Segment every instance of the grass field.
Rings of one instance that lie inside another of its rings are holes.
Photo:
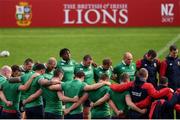
[[[89,54],[93,56],[95,62],[96,62],[100,65],[103,58],[107,57],[111,58],[113,62],[113,66],[117,64],[122,58],[122,56],[125,51],[129,51],[133,53],[134,57],[134,61],[142,57],[145,52],[149,49],[155,49],[157,52],[164,48],[170,42],[176,42],[176,44],[180,49],[180,27],[164,27],[162,28],[33,28],[19,29],[12,28],[10,29],[0,28],[0,50],[7,50],[11,53],[10,57],[4,58],[0,58],[0,66],[7,64],[8,65],[18,64],[22,64],[25,59],[29,57],[34,59],[35,61],[46,62],[49,57],[53,56],[59,59],[59,49],[66,47],[70,49],[72,54],[72,58],[79,62],[80,62],[82,58],[85,54]],[[159,56],[161,60],[168,54],[168,50],[164,49],[163,54]]]

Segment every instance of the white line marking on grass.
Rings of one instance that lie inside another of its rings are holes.
[[[156,53],[158,53],[157,57],[159,57],[165,53],[169,48],[170,46],[174,44],[179,40],[180,40],[180,34],[179,34],[171,40],[161,49]]]
[[[70,34],[40,34],[26,35],[22,34],[14,35],[10,34],[12,35],[0,35],[0,38],[56,38],[61,37],[70,38],[74,37],[72,38],[87,37],[93,37],[91,38],[96,37],[129,37],[140,36],[144,37],[145,36],[149,36],[153,37],[162,36],[159,34],[126,34],[122,33],[121,35],[121,33],[117,34],[105,34],[107,33],[101,34],[84,34],[72,33],[74,34],[68,33]],[[170,36],[173,34],[165,34],[165,36]]]

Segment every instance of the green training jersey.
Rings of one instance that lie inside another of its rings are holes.
[[[124,61],[122,61],[119,65],[115,66],[113,71],[115,75],[116,74],[117,74],[118,80],[119,80],[122,73],[126,73],[130,76],[130,80],[133,81],[135,79],[136,65],[136,64],[132,62],[130,65],[126,65]]]
[[[41,88],[38,82],[39,82],[40,79],[44,79],[43,75],[38,75],[40,76],[35,77],[32,82],[30,88],[26,91],[24,93],[24,99],[26,99],[33,94],[38,90]],[[26,104],[25,103],[25,108],[29,108],[41,105],[43,104],[42,100],[42,96],[39,96],[39,97],[32,101]]]
[[[95,83],[94,78],[94,68],[91,64],[89,67],[84,66],[81,62],[81,64],[76,65],[75,69],[75,73],[79,71],[83,71],[85,75],[85,77],[84,82],[88,84],[89,85],[94,84]]]
[[[42,86],[41,88],[43,92],[43,93],[42,95],[45,100],[46,103],[45,108],[45,112],[51,113],[59,115],[62,115],[62,100],[61,102],[57,94],[57,91],[52,91],[50,90],[46,87]]]
[[[92,119],[101,118],[105,117],[110,116],[110,110],[109,106],[107,102],[104,102],[104,103],[98,106],[93,107],[91,110],[91,117]],[[89,100],[95,103],[95,102],[101,98],[106,94],[109,94],[110,88],[107,86],[102,86],[102,87],[96,90],[90,91],[88,92],[89,96]]]
[[[4,76],[0,75],[0,85],[1,85],[8,80],[7,79],[5,76]]]
[[[48,71],[47,68],[44,75],[43,73],[44,79],[51,80],[53,76],[54,72],[54,70],[50,71]]]
[[[112,76],[112,70],[113,72],[112,68],[106,70],[102,68],[104,67],[100,66],[99,67],[95,69],[95,74],[94,72],[95,76],[94,74],[95,78],[95,81],[98,82],[101,75],[103,74],[107,74],[109,78],[109,80]]]
[[[86,84],[87,83],[82,82],[78,80],[74,80],[70,81],[67,82],[63,83],[62,83],[61,87],[64,92],[64,95],[68,97],[72,98],[76,96],[77,96],[81,97],[83,94],[83,90]],[[82,105],[81,105],[75,109],[68,114],[78,114],[82,112]],[[66,108],[68,108],[72,106],[73,102],[66,102],[65,105]]]
[[[126,95],[129,95],[129,92],[128,91],[122,92],[117,92],[110,90],[110,98],[114,103],[118,110],[121,110],[126,114],[128,110],[128,105],[126,103],[125,99]],[[116,116],[116,113],[113,111],[112,115],[115,116]]]
[[[1,85],[1,88],[7,100],[12,102],[13,103],[12,106],[9,107],[4,104],[3,107],[4,110],[15,110],[19,111],[19,106],[21,91],[19,91],[19,86],[22,84],[18,83],[10,83],[7,81]]]
[[[64,73],[64,76],[62,80],[64,82],[68,81],[73,80],[75,67],[77,63],[73,60],[71,60],[67,62],[63,60],[59,60],[61,61],[58,61],[57,66],[57,68],[61,69]]]
[[[30,78],[34,73],[34,71],[29,71],[31,72],[28,72],[22,75],[20,79],[21,79],[21,84],[23,84],[24,85]],[[25,99],[24,95],[26,92],[27,91],[22,91],[21,94],[21,100],[24,100]]]
[[[7,81],[6,79],[8,78],[4,77],[6,76],[0,75],[0,86]],[[2,105],[4,104],[1,100],[0,98],[0,106],[4,106]]]

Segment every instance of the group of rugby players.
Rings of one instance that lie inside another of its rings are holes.
[[[3,119],[35,119],[94,119],[123,119],[121,118],[130,119],[141,119],[156,118],[173,119],[174,117],[179,118],[180,108],[179,103],[180,99],[179,95],[180,89],[180,60],[178,57],[178,48],[174,45],[169,46],[169,55],[162,61],[158,60],[156,51],[151,49],[139,60],[135,64],[133,61],[133,55],[129,52],[124,53],[122,61],[114,67],[112,67],[112,62],[110,58],[106,58],[102,60],[102,65],[98,67],[90,55],[85,55],[81,63],[78,63],[71,58],[70,50],[66,48],[60,50],[59,55],[62,59],[58,61],[53,57],[50,57],[46,64],[37,62],[35,64],[31,58],[26,59],[22,66],[14,65],[11,67],[4,65],[0,71],[0,118]]]

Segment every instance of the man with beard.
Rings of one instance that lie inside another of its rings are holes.
[[[99,67],[95,69],[95,74],[94,78],[96,82],[98,82],[101,75],[103,74],[107,74],[109,78],[109,80],[112,76],[112,70],[113,72],[112,64],[112,60],[108,58],[104,59],[102,62],[102,66],[99,66]]]
[[[48,61],[45,65],[46,69],[44,76],[44,78],[50,80],[53,76],[54,71],[57,64],[56,58],[52,57],[50,57]]]
[[[135,79],[136,65],[133,61],[132,63],[133,58],[132,54],[130,52],[126,52],[123,57],[123,58],[122,62],[118,65],[114,67],[113,72],[117,77],[116,81],[117,80],[119,80],[122,73],[127,73],[130,77],[130,81],[133,81]]]
[[[75,69],[75,73],[77,73],[79,71],[83,71],[85,75],[84,82],[88,84],[89,85],[91,85],[95,83],[94,78],[94,69],[95,69],[93,65],[92,66],[93,62],[92,57],[90,55],[86,55],[83,57],[83,61],[79,64],[77,65]],[[90,102],[91,101],[87,100],[83,103],[83,117],[84,119],[88,119],[90,108]]]

